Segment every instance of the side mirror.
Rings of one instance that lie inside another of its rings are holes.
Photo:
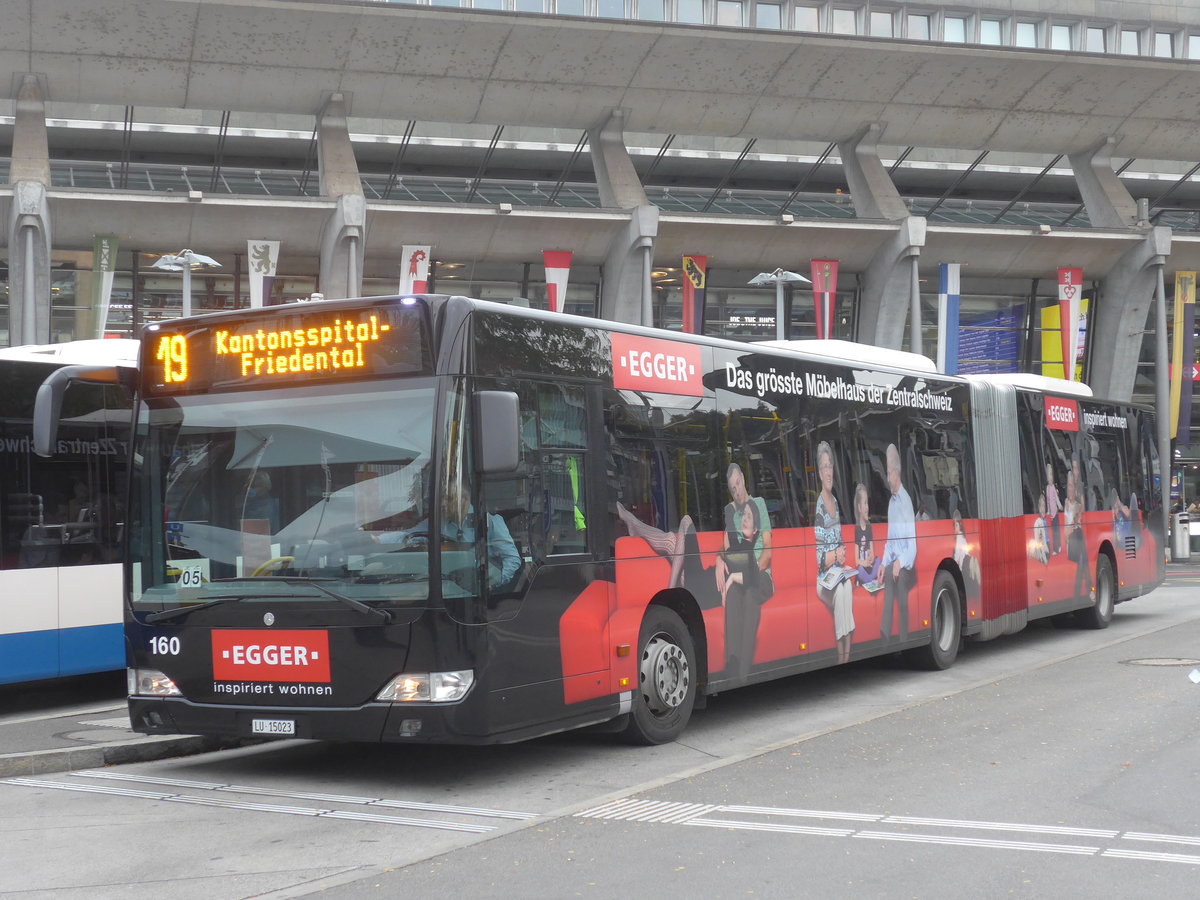
[[[516,393],[505,391],[480,391],[475,394],[477,463],[478,470],[484,474],[501,474],[515,472],[520,466],[520,424],[519,401]]]
[[[132,395],[132,383],[137,371],[113,366],[77,366],[64,366],[52,372],[40,386],[36,395],[33,422],[33,449],[36,454],[43,457],[52,457],[57,441],[57,434],[64,393],[72,381],[80,381],[105,384],[123,385]]]

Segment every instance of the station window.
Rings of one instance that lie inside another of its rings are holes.
[[[703,15],[703,0],[676,0],[676,21],[687,24],[701,24],[704,22]]]
[[[1124,29],[1120,33],[1120,54],[1137,55],[1140,53],[1140,36],[1138,30]]]
[[[571,15],[582,16],[586,14],[585,4],[585,0],[556,0],[556,8],[558,13],[566,15]]]
[[[463,5],[459,0],[430,0],[430,5],[436,7],[450,7],[457,8]]]
[[[1086,29],[1086,44],[1085,49],[1090,52],[1100,52],[1102,53],[1107,51],[1106,28],[1091,26]]]
[[[638,18],[647,21],[665,21],[665,5],[664,0],[638,0]]]
[[[755,8],[755,27],[765,29],[781,29],[783,24],[782,13],[782,8],[779,4],[769,3],[756,3]]]
[[[929,40],[931,35],[930,26],[930,16],[923,14],[909,14],[906,19],[907,29],[907,37],[911,39],[922,40]]]
[[[871,36],[882,37],[894,37],[894,17],[892,13],[887,11],[872,11],[870,14],[870,28],[869,32]]]
[[[1015,27],[1014,40],[1014,44],[1019,47],[1036,48],[1038,45],[1038,27],[1036,22],[1027,22],[1018,22]]]
[[[987,45],[999,45],[1003,43],[1002,35],[1003,33],[1003,21],[999,19],[985,18],[980,20],[980,38],[979,43]]]
[[[743,25],[743,7],[740,0],[717,0],[716,17],[716,25],[739,27]]]
[[[626,14],[625,4],[624,0],[598,0],[597,7],[597,14],[600,17],[615,18],[624,18]]]
[[[1057,50],[1072,50],[1072,29],[1070,25],[1062,24],[1052,24],[1050,30],[1050,48]]]
[[[1174,57],[1174,34],[1167,32],[1156,32],[1154,38],[1154,55],[1158,57]]]
[[[943,40],[946,42],[965,43],[967,39],[967,21],[966,17],[960,16],[949,16],[944,16],[943,27]]]
[[[1193,59],[1200,59],[1200,35],[1193,34],[1188,36],[1188,58]]]
[[[478,9],[500,10],[503,9],[503,0],[471,0],[470,4],[473,8]]]
[[[820,30],[819,23],[819,9],[809,6],[797,6],[794,11],[795,21],[794,26],[795,30],[816,32]]]
[[[538,13],[544,12],[545,7],[544,0],[514,0],[514,11]]]
[[[839,34],[857,34],[856,17],[856,10],[852,9],[836,8],[832,10],[832,32]]]

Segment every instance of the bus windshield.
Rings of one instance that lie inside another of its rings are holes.
[[[431,448],[435,392],[431,380],[417,378],[398,387],[359,384],[351,394],[342,387],[273,390],[147,401],[139,412],[134,464],[140,468],[131,519],[132,605],[166,614],[213,602],[291,599],[319,604],[424,605],[430,600],[428,540]]]

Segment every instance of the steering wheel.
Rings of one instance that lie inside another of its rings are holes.
[[[410,531],[405,534],[400,544],[401,547],[411,549],[427,549],[429,542],[429,533],[425,531]]]
[[[295,558],[292,556],[280,556],[268,560],[260,565],[252,572],[251,577],[256,577],[264,574],[272,569],[278,568],[282,568],[284,564],[294,562]]]

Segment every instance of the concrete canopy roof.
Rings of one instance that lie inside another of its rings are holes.
[[[590,20],[414,7],[236,0],[0,0],[5,26],[0,32],[0,66],[11,73],[37,73],[50,101],[314,115],[330,92],[343,92],[354,116],[432,121],[588,128],[616,106],[627,110],[626,127],[634,131],[826,141],[848,138],[869,122],[882,125],[881,141],[894,145],[1059,153],[1082,150],[1112,135],[1117,156],[1187,159],[1200,113],[1200,64],[1190,61],[964,46],[799,33]],[[15,76],[2,95],[14,97],[20,82]]]

